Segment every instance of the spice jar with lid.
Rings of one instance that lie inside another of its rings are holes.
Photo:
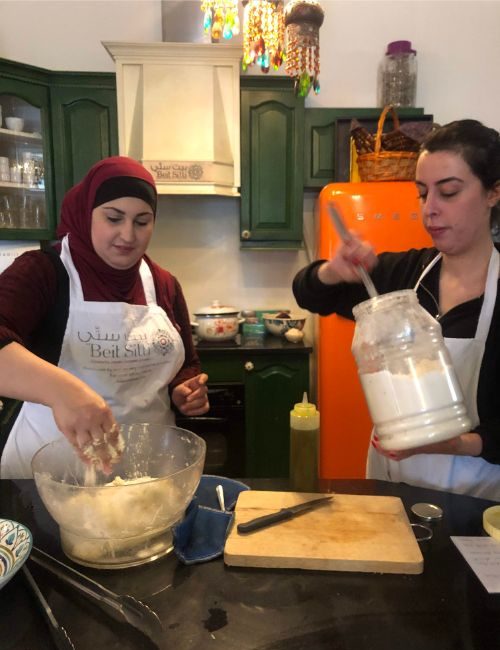
[[[409,449],[453,438],[470,430],[471,424],[467,414],[461,388],[442,336],[440,324],[420,305],[415,290],[401,290],[382,295],[363,302],[354,307],[353,312],[356,322],[352,348],[368,407],[382,448],[389,450]]]
[[[417,63],[416,54],[410,41],[402,40],[389,43],[381,66],[379,92],[379,105],[384,106],[391,104],[398,107],[415,107],[416,97]]]

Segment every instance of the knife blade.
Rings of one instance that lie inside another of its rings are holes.
[[[305,502],[292,506],[283,508],[276,512],[258,517],[247,522],[236,525],[238,533],[248,533],[292,518],[299,514],[315,508],[331,500],[333,496],[327,496]]]

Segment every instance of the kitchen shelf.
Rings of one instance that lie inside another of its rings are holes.
[[[0,135],[17,139],[22,139],[35,141],[42,142],[42,138],[41,134],[32,132],[16,131],[10,129],[4,128],[0,128]]]
[[[21,189],[32,192],[37,192],[44,193],[46,188],[34,187],[27,184],[18,183],[7,181],[0,181],[0,187],[6,188],[17,189]]]

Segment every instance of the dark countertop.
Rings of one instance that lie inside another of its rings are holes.
[[[245,352],[250,351],[256,353],[287,353],[292,352],[304,354],[308,354],[312,352],[312,347],[305,338],[300,343],[295,343],[289,342],[285,337],[279,337],[269,334],[250,336],[246,336],[242,334],[238,334],[235,339],[217,342],[201,340],[195,335],[194,339],[197,351],[206,354],[216,353],[220,352],[224,353]]]
[[[166,627],[162,650],[399,650],[493,650],[500,647],[500,595],[489,595],[450,540],[450,535],[482,535],[482,511],[492,503],[483,500],[377,481],[339,480],[325,482],[321,491],[401,496],[408,513],[412,503],[429,500],[444,509],[444,518],[434,525],[434,538],[423,548],[424,572],[420,575],[405,575],[237,568],[225,566],[221,558],[203,564],[188,566],[178,563],[173,554],[149,565],[118,571],[99,571],[78,567],[83,572],[118,592],[131,594],[143,600],[157,612]],[[127,626],[111,620],[86,600],[47,576],[42,569],[29,564],[60,623],[64,625],[78,650],[128,650],[154,647],[147,639]],[[0,592],[0,647],[4,650],[48,650],[53,648],[50,638],[22,576],[19,572]],[[31,528],[37,545],[63,560],[55,525],[39,500],[32,481],[2,481],[0,485],[0,514],[23,522]],[[245,480],[256,489],[287,489],[283,480]]]

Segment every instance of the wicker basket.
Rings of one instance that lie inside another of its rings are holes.
[[[419,151],[397,150],[384,151],[382,145],[382,133],[387,114],[391,112],[395,132],[399,130],[399,120],[393,105],[384,107],[379,119],[373,152],[365,152],[370,145],[370,138],[358,132],[357,136],[353,133],[358,155],[357,160],[358,171],[361,181],[402,181],[415,180],[415,170]],[[386,144],[392,149],[395,143],[394,138]],[[404,139],[399,141],[403,143]]]

